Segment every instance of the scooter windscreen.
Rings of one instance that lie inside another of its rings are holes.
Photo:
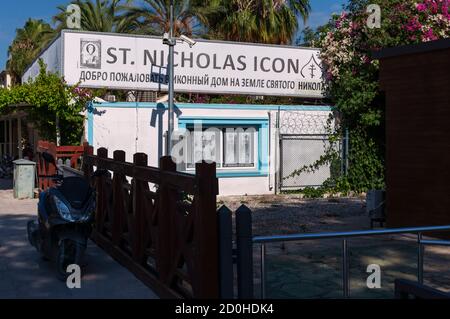
[[[88,184],[83,178],[75,177],[68,177],[63,179],[62,184],[56,188],[49,191],[56,210],[63,219],[70,222],[84,222],[90,219],[94,212],[95,208],[95,194]]]

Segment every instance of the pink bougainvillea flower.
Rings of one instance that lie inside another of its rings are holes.
[[[428,9],[434,14],[438,13],[438,5],[436,1],[432,0],[433,1],[428,1]]]
[[[329,72],[328,71],[325,75],[325,79],[328,81],[331,81],[333,79],[333,75]]]
[[[422,12],[426,10],[427,9],[427,5],[424,3],[418,3],[416,7],[419,12]]]
[[[421,29],[422,25],[418,20],[417,17],[413,17],[408,23],[405,28],[406,28],[407,31],[412,32],[416,31]]]
[[[450,2],[449,0],[445,0],[442,4],[441,11],[444,16],[448,19],[450,18],[449,10]]]
[[[436,40],[439,38],[433,33],[433,29],[431,28],[428,29],[428,30],[424,32],[423,36],[423,40],[426,41],[431,41]]]

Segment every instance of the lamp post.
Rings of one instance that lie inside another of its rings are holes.
[[[176,40],[174,37],[174,0],[170,0],[170,23],[169,38],[167,43],[169,46],[169,53],[168,70],[169,74],[168,95],[168,123],[167,146],[166,155],[170,156],[171,151],[172,147],[172,137],[174,129],[174,48],[176,44]]]
[[[168,127],[166,148],[166,155],[170,156],[173,144],[172,141],[172,137],[174,129],[174,48],[178,40],[187,43],[191,48],[196,44],[196,41],[191,39],[184,35],[181,35],[179,39],[174,36],[174,0],[170,0],[170,22],[169,33],[165,33],[163,39],[163,43],[169,46],[169,54],[167,72],[169,73],[168,94]]]

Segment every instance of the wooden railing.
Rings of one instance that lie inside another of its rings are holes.
[[[87,142],[82,146],[56,146],[54,143],[46,141],[39,141],[38,144],[36,157],[38,178],[38,188],[41,190],[45,190],[50,187],[55,183],[50,179],[44,177],[49,176],[56,174],[56,167],[53,165],[46,162],[42,157],[42,152],[47,152],[54,156],[56,162],[61,161],[65,163],[66,160],[70,160],[70,167],[75,168],[80,168],[81,162],[81,157],[85,151],[88,146]]]
[[[200,163],[196,165],[196,175],[176,172],[176,167],[170,157],[163,157],[160,161],[160,168],[149,167],[147,155],[142,153],[135,154],[133,163],[125,162],[126,155],[124,151],[115,151],[112,158],[108,158],[108,150],[99,148],[95,157],[92,147],[87,147],[83,159],[83,172],[97,191],[97,204],[94,229],[92,238],[96,243],[127,268],[162,297],[171,298],[219,298],[219,248],[218,221],[216,210],[216,197],[218,193],[218,183],[215,164]],[[97,177],[91,176],[95,169],[104,169],[113,173]]]

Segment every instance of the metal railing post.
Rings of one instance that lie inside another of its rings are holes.
[[[262,243],[261,246],[261,270],[260,268],[261,274],[260,276],[261,280],[261,299],[265,299],[266,297],[265,274],[265,255],[266,251],[265,247],[265,243]]]
[[[423,246],[421,242],[422,240],[422,233],[419,232],[417,235],[418,237],[418,258],[417,275],[417,279],[420,284],[423,284]]]
[[[343,294],[344,298],[348,298],[349,296],[349,279],[348,260],[347,239],[343,239],[342,244],[342,261],[343,281]]]

